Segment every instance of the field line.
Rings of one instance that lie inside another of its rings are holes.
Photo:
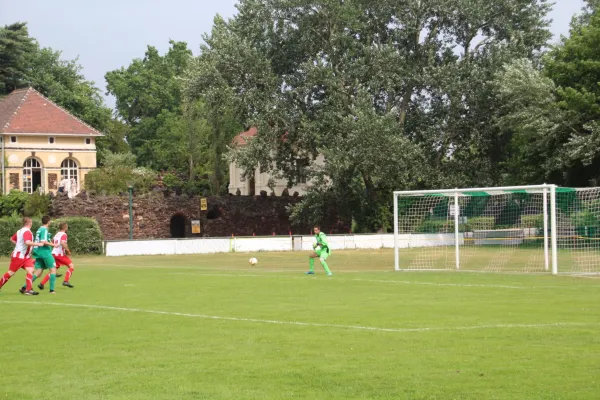
[[[350,281],[384,283],[393,284],[416,285],[438,286],[459,287],[495,288],[508,289],[516,289],[521,290],[527,288],[520,286],[501,285],[491,284],[469,284],[447,283],[426,282],[410,281],[388,280],[360,279],[358,278],[353,278],[349,279],[342,279],[343,282]],[[192,275],[200,276],[231,277],[235,278],[242,277],[255,277],[264,278],[287,279],[301,279],[305,280],[312,279],[309,277],[283,276],[275,276],[255,274],[234,274],[196,273],[192,273],[172,272],[168,275],[183,275],[187,276]]]
[[[460,331],[494,329],[532,329],[554,328],[585,327],[600,326],[600,323],[569,323],[563,322],[536,324],[498,324],[452,327],[432,327],[410,328],[393,328],[319,323],[248,318],[232,317],[164,311],[96,305],[46,302],[10,301],[0,300],[1,304],[13,304],[43,306],[54,306],[80,308],[151,314],[226,321],[282,325],[331,328],[335,329],[400,333],[447,331]]]

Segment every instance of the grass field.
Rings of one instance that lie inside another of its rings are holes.
[[[259,266],[249,267],[248,254],[166,257],[76,258],[78,267],[72,279],[75,289],[59,287],[54,297],[43,291],[39,297],[25,297],[16,292],[25,279],[22,271],[0,291],[0,399],[452,399],[599,399],[600,389],[600,279],[534,274],[496,274],[441,272],[392,272],[392,251],[335,252],[329,262],[335,276],[327,278],[319,268],[316,277],[303,276],[307,263],[303,253],[258,253]]]

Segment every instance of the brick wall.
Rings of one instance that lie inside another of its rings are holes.
[[[257,235],[287,235],[291,231],[296,234],[306,234],[311,231],[309,226],[292,226],[289,221],[289,214],[286,207],[301,200],[296,197],[242,196],[208,197],[208,211],[200,211],[200,198],[174,195],[166,196],[161,193],[153,193],[143,196],[134,196],[133,204],[134,224],[134,239],[171,238],[171,220],[175,215],[184,215],[186,237],[202,236],[207,237],[248,236]],[[84,193],[70,200],[65,194],[59,194],[52,200],[52,215],[56,218],[64,216],[82,216],[95,218],[99,223],[106,240],[125,239],[129,238],[129,209],[127,196],[91,196]],[[329,233],[348,233],[350,222],[339,222],[333,213],[330,220],[321,222],[323,231]],[[200,220],[201,232],[198,236],[191,233],[191,220]]]

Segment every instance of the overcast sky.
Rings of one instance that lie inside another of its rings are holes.
[[[128,65],[132,59],[143,57],[147,45],[154,45],[162,53],[168,49],[169,39],[187,42],[189,46],[197,55],[203,32],[211,31],[213,17],[218,13],[227,18],[234,15],[236,0],[83,0],[0,0],[0,26],[20,21],[27,21],[30,34],[38,40],[42,46],[62,51],[65,59],[72,59],[78,57],[87,78],[96,82],[97,86],[105,91],[104,73]],[[552,31],[557,41],[560,34],[567,34],[570,20],[583,6],[583,0],[555,0],[554,10],[550,16],[553,20]],[[107,99],[110,106],[114,104],[113,99]]]

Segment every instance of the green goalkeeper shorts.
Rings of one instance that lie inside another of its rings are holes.
[[[319,250],[315,250],[315,252],[318,256],[320,259],[327,260],[328,256],[329,258],[330,253],[328,250],[324,249],[317,249]]]
[[[55,268],[55,261],[52,255],[48,256],[40,257],[37,257],[35,263],[35,269],[48,269]]]

